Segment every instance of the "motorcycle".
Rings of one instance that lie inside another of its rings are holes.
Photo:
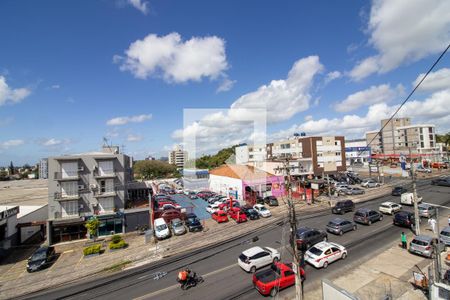
[[[192,287],[194,287],[198,284],[203,282],[205,280],[202,278],[203,277],[198,275],[194,272],[192,276],[190,276],[188,280],[185,282],[184,283],[177,279],[178,282],[181,283],[181,288],[182,290],[186,290]]]

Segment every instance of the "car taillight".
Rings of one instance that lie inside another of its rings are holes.
[[[431,246],[428,246],[424,249],[426,250],[430,250],[431,248]]]

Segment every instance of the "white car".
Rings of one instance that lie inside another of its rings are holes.
[[[380,204],[379,210],[381,213],[388,214],[392,215],[401,210],[402,206],[399,204],[392,202],[384,202]]]
[[[271,214],[270,210],[265,207],[264,205],[260,204],[255,204],[253,207],[254,211],[255,209],[261,217],[270,217],[271,215]]]
[[[368,179],[364,180],[361,184],[362,188],[363,187],[369,188],[380,187],[380,183],[377,182],[373,179]]]
[[[167,238],[171,236],[171,233],[169,228],[167,224],[163,218],[159,218],[154,220],[154,230],[156,238],[160,240]]]
[[[242,252],[238,259],[238,264],[241,268],[247,272],[254,273],[257,269],[271,264],[280,260],[280,253],[275,249],[267,247],[262,247],[256,246]]]
[[[228,198],[227,197],[224,197],[220,198],[214,202],[214,204],[219,205],[228,201]]]
[[[345,247],[336,243],[330,242],[325,242],[325,241],[316,244],[305,252],[305,260],[312,265],[317,268],[327,268],[329,264],[337,260],[341,259],[345,259],[347,256],[347,251]]]
[[[219,205],[217,204],[210,204],[206,207],[206,211],[207,211],[211,214],[219,210]]]

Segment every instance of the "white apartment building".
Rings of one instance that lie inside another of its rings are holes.
[[[433,154],[439,151],[439,148],[436,143],[435,129],[435,125],[429,124],[420,124],[416,125],[402,126],[397,128],[397,139],[396,144],[397,148],[405,152],[411,148],[412,152],[416,153],[425,154]]]
[[[44,158],[40,160],[39,167],[39,179],[48,179],[48,159],[46,158]]]
[[[354,140],[349,140],[345,141],[346,162],[347,166],[352,165],[356,163],[361,164],[368,165],[371,155],[371,147],[368,147],[366,139],[356,139]]]
[[[181,146],[176,146],[173,150],[168,153],[168,160],[169,164],[172,164],[177,166],[177,168],[182,168],[184,167],[184,163],[187,161],[188,157],[188,156],[187,152],[182,150]]]

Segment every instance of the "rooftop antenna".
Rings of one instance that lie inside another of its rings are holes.
[[[104,146],[109,147],[107,148],[111,151],[109,152],[112,152],[111,145],[112,147],[112,143],[110,146],[108,143],[108,139],[105,137],[103,137],[103,143],[104,141],[103,147],[106,147]]]
[[[123,144],[121,145],[122,153],[125,153],[125,148],[127,147]]]

